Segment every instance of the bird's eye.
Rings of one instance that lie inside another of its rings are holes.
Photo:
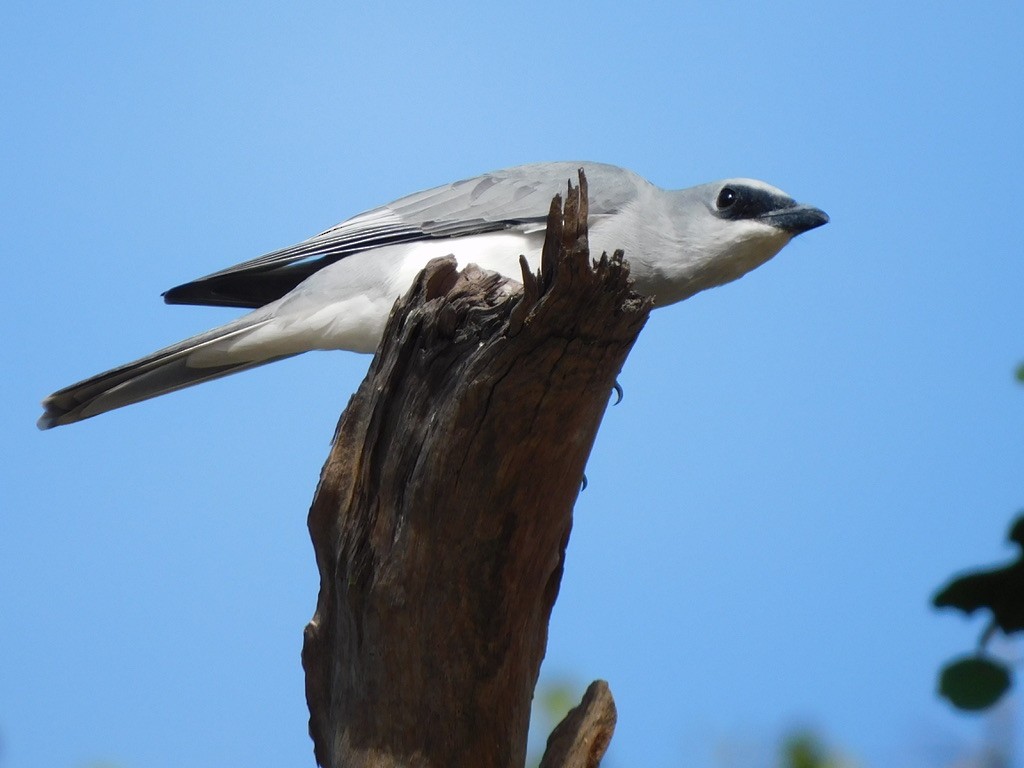
[[[736,202],[738,195],[734,189],[730,187],[724,187],[720,192],[716,201],[716,205],[719,210],[724,210],[730,207]]]

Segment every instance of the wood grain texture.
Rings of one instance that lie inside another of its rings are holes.
[[[564,213],[558,197],[553,201],[540,274],[524,271],[523,285],[471,266],[459,272],[452,258],[432,261],[397,305],[366,377],[343,413],[308,518],[321,580],[316,612],[306,630],[302,655],[316,762],[330,768],[520,768],[524,763],[531,698],[546,645],[548,620],[558,592],[575,503],[587,459],[617,375],[650,310],[650,302],[632,292],[621,253],[592,262],[587,248],[585,179],[581,176],[582,195],[570,185]]]
[[[550,735],[539,768],[597,768],[609,745],[617,718],[617,713],[613,698],[606,682],[599,680],[591,683],[578,706],[572,709]]]

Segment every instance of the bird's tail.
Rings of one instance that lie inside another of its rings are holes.
[[[284,355],[256,360],[231,360],[229,356],[217,354],[213,346],[243,335],[267,321],[246,322],[247,318],[237,320],[162,349],[142,358],[84,380],[53,393],[42,402],[44,412],[36,424],[42,430],[79,421],[124,406],[290,356]]]

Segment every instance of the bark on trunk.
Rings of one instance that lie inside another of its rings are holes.
[[[368,374],[342,415],[308,518],[321,580],[316,612],[305,632],[302,656],[316,761],[327,768],[520,768],[524,765],[531,699],[546,645],[548,620],[558,592],[575,503],[588,456],[617,375],[649,313],[650,302],[632,293],[621,252],[592,264],[587,246],[585,178],[580,174],[581,189],[570,184],[564,214],[558,197],[553,200],[540,274],[524,271],[522,285],[471,266],[459,273],[452,258],[432,261],[396,307]],[[544,768],[598,765],[615,721],[608,687],[591,688],[581,708],[598,716],[569,715],[553,736]]]

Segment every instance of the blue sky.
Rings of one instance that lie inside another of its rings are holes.
[[[230,311],[162,305],[162,289],[307,237],[350,215],[428,186],[527,161],[589,159],[624,165],[669,188],[738,175],[763,178],[833,216],[751,276],[654,314],[620,376],[626,401],[608,411],[587,470],[543,674],[549,679],[609,679],[621,713],[610,765],[761,767],[788,729],[810,725],[861,766],[947,766],[980,745],[989,723],[954,713],[934,695],[934,672],[944,660],[973,646],[980,624],[929,611],[928,597],[952,571],[1009,556],[1001,537],[1024,500],[1024,390],[1011,377],[1024,352],[1024,261],[1021,244],[1024,8],[1018,3],[525,3],[505,5],[191,3],[11,4],[0,27],[0,155],[6,320],[0,536],[0,767],[89,766],[107,760],[125,768],[312,765],[299,656],[302,629],[315,607],[317,579],[304,519],[337,416],[370,360],[350,353],[311,354],[43,434],[34,429],[39,400],[52,390],[228,319]]]

